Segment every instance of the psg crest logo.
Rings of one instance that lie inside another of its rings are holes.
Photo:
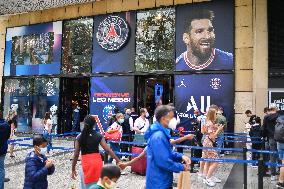
[[[129,30],[128,26],[125,20],[122,18],[118,16],[109,16],[105,19],[99,24],[96,36],[98,42],[101,47],[106,50],[111,51],[115,51],[120,49],[126,42],[128,38]]]
[[[106,105],[103,109],[103,117],[106,124],[109,119],[114,113],[113,111],[115,107],[114,105]]]
[[[210,85],[212,89],[217,90],[222,86],[221,83],[221,79],[219,78],[212,78],[210,82],[212,83]]]

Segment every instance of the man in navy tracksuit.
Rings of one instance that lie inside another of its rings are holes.
[[[4,189],[5,171],[4,162],[8,147],[8,143],[7,142],[10,136],[10,131],[11,131],[10,127],[7,122],[3,119],[2,120],[2,115],[0,114],[0,149],[0,189]]]
[[[173,180],[173,172],[177,173],[183,171],[188,171],[190,164],[190,159],[182,154],[173,151],[170,142],[170,135],[169,122],[174,116],[173,107],[163,105],[158,107],[155,111],[155,116],[157,120],[154,124],[149,127],[145,134],[145,138],[148,142],[147,143],[147,160],[146,183],[146,189],[168,189],[172,188]],[[180,162],[184,161],[185,163],[184,165]]]

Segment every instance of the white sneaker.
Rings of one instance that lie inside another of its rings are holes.
[[[213,176],[210,178],[214,181],[213,182],[217,183],[221,183],[221,180],[218,178]]]
[[[199,180],[203,180],[205,177],[205,175],[200,173],[198,173],[198,178]]]
[[[210,179],[206,178],[205,182],[209,187],[213,187],[217,184],[211,179],[213,178],[208,178]]]
[[[121,175],[127,175],[127,173],[123,171],[122,170]]]
[[[277,180],[277,176],[271,176],[271,181],[276,181]]]

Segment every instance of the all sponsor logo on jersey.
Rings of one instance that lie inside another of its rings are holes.
[[[100,46],[104,49],[110,51],[115,51],[120,49],[126,42],[128,38],[129,33],[129,29],[127,24],[125,20],[122,18],[118,16],[109,16],[106,18],[99,24],[98,29],[96,35],[97,40]]]

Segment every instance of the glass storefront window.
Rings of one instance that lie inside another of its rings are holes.
[[[32,132],[30,131],[41,133],[43,128],[42,119],[46,112],[50,112],[53,125],[55,131],[56,130],[57,122],[57,112],[59,101],[59,78],[41,78],[29,79],[24,78],[24,79],[5,79],[4,96],[4,116],[6,117],[10,109],[16,111],[17,117],[17,128],[19,132]]]
[[[64,74],[71,73],[90,73],[91,69],[92,51],[93,26],[93,18],[84,19],[65,21],[63,27],[63,47],[62,53],[63,51],[62,64],[62,71]]]
[[[38,132],[41,133],[43,128],[42,120],[44,117],[46,112],[50,112],[51,114],[51,119],[53,126],[53,131],[57,130],[57,111],[59,103],[59,78],[35,78],[34,81],[34,91],[32,97],[33,106],[32,127],[34,132]]]
[[[173,70],[174,55],[175,33],[175,10],[172,8],[167,8],[165,9],[161,9],[153,10],[138,12],[137,14],[136,49],[136,54],[135,63],[136,71],[152,71],[159,70],[168,71]]]
[[[7,79],[6,81],[5,79],[4,96],[4,110],[3,115],[5,118],[8,114],[9,110],[13,110],[16,112],[17,116],[17,128],[19,132],[27,132],[31,131],[31,114],[32,110],[31,101],[30,95],[31,97],[32,80],[30,79]]]

